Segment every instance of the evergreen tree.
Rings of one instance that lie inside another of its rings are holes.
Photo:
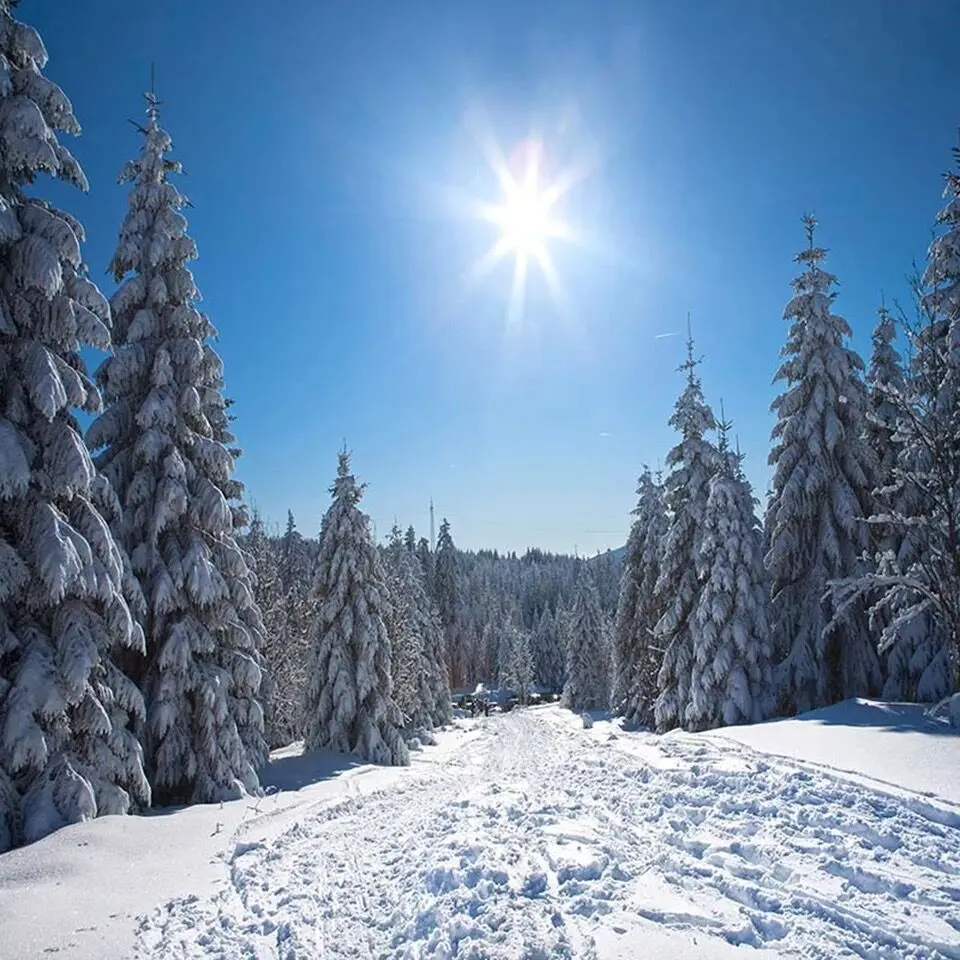
[[[669,471],[665,485],[665,502],[671,518],[662,547],[662,562],[654,594],[654,604],[664,611],[654,629],[653,647],[664,653],[657,681],[659,694],[653,708],[657,728],[662,731],[681,725],[689,701],[694,652],[692,618],[699,600],[702,584],[696,564],[703,538],[702,525],[709,492],[709,481],[717,466],[717,450],[704,436],[716,426],[711,409],[704,400],[700,379],[695,370],[699,362],[694,358],[692,337],[688,336],[687,359],[680,369],[686,374],[687,383],[676,404],[670,423],[681,435],[680,441],[669,453],[666,460]]]
[[[142,650],[143,636],[129,609],[143,601],[107,524],[116,517],[117,503],[90,459],[71,408],[97,413],[101,400],[79,351],[83,345],[105,350],[110,346],[110,315],[106,301],[88,277],[81,259],[82,226],[71,217],[24,191],[41,171],[84,190],[87,184],[79,165],[57,138],[57,132],[80,133],[68,99],[42,72],[48,56],[36,30],[12,18],[10,2],[0,0],[0,144],[0,422],[0,853],[21,842],[31,842],[64,825],[100,815],[123,813],[150,802],[141,750],[129,726],[143,717],[143,699],[119,665]]]
[[[518,628],[515,623],[509,622],[504,625],[501,640],[501,660],[500,685],[509,690],[524,704],[528,702],[533,682],[533,661],[530,644],[530,637],[527,632]]]
[[[443,655],[443,636],[438,617],[424,590],[419,562],[400,535],[399,528],[394,527],[386,554],[390,588],[391,610],[387,623],[393,651],[393,675],[395,698],[407,722],[407,728],[414,730],[428,730],[449,722],[451,714],[449,689]]]
[[[919,321],[910,332],[914,354],[905,386],[886,385],[880,389],[884,400],[894,409],[898,426],[892,442],[899,448],[889,489],[884,491],[886,512],[872,518],[881,530],[890,530],[900,540],[897,552],[889,551],[876,572],[845,584],[846,603],[858,602],[862,596],[880,594],[871,612],[885,623],[880,646],[887,654],[887,692],[924,701],[943,698],[960,686],[960,154],[957,150],[958,171],[946,175],[946,203],[936,219],[941,230],[929,248],[927,266],[917,286]]]
[[[341,752],[353,752],[374,763],[404,765],[410,761],[401,732],[405,721],[393,697],[390,641],[383,618],[387,610],[388,590],[379,555],[371,536],[368,517],[357,507],[363,490],[350,471],[349,455],[345,450],[338,455],[338,475],[330,491],[334,500],[323,519],[314,593],[317,615],[313,629],[305,703],[305,745],[307,749],[331,748]]]
[[[306,541],[297,529],[293,512],[288,510],[287,524],[280,542],[278,569],[284,593],[292,593],[297,596],[306,597],[309,592],[311,584],[311,567],[309,551]]]
[[[657,679],[662,663],[662,655],[658,654],[653,642],[654,629],[663,614],[662,599],[655,593],[662,566],[662,548],[667,529],[667,518],[661,485],[653,479],[649,468],[644,467],[637,486],[638,502],[633,512],[635,519],[629,534],[617,608],[614,633],[612,707],[615,714],[624,717],[627,724],[652,726],[654,722],[654,705],[658,692]]]
[[[421,537],[417,542],[416,553],[421,566],[423,577],[424,586],[430,599],[436,602],[436,596],[434,572],[434,556],[429,543],[425,537]]]
[[[243,516],[230,506],[243,489],[232,476],[235,454],[225,446],[228,418],[222,391],[222,363],[210,344],[216,330],[195,306],[199,295],[186,263],[197,255],[180,210],[186,202],[169,178],[181,167],[168,157],[172,142],[160,126],[156,98],[150,94],[142,154],[123,169],[121,181],[133,184],[110,271],[120,285],[112,299],[116,350],[97,371],[107,406],[89,430],[88,440],[121,503],[123,515],[116,527],[147,600],[143,622],[147,648],[139,679],[148,710],[144,740],[155,803],[211,802],[259,790],[257,771],[267,756],[259,701],[261,617],[252,594],[250,572],[235,536],[235,522]]]
[[[595,579],[587,564],[582,562],[567,626],[568,638],[566,681],[562,697],[563,707],[578,711],[606,709],[609,705],[611,671],[608,629],[601,607]]]
[[[895,439],[898,422],[896,406],[889,398],[895,393],[902,393],[905,383],[902,360],[894,345],[897,330],[894,318],[883,305],[878,311],[878,319],[872,335],[872,354],[865,381],[870,392],[865,433],[873,452],[878,490],[890,486],[900,451],[899,445]],[[882,493],[875,492],[879,507],[884,508],[888,505]],[[895,548],[895,543],[884,537],[881,546]]]
[[[277,542],[268,537],[261,517],[255,512],[244,546],[248,556],[248,564],[255,577],[253,589],[255,599],[263,619],[262,671],[261,700],[263,705],[265,738],[272,749],[287,745],[301,737],[302,702],[305,677],[305,661],[308,648],[304,637],[291,631],[288,604],[281,579]]]
[[[880,690],[879,662],[862,605],[845,608],[843,617],[834,617],[835,601],[829,594],[831,582],[858,575],[864,567],[860,558],[871,546],[864,518],[871,516],[875,468],[872,453],[865,439],[867,396],[861,376],[863,361],[846,343],[851,333],[846,321],[832,312],[836,279],[821,267],[827,251],[814,245],[815,218],[803,218],[809,246],[795,257],[803,271],[793,284],[794,295],[784,312],[791,325],[777,377],[787,388],[771,405],[777,416],[769,462],[774,466],[773,489],[768,505],[771,545],[765,561],[772,583],[772,616],[776,652],[786,656],[781,666],[780,688],[788,710],[801,712],[856,696],[868,696]]]
[[[885,577],[910,566],[910,558],[921,545],[911,531],[901,529],[896,522],[878,524],[879,516],[893,516],[910,510],[910,498],[896,480],[904,450],[897,436],[900,417],[897,398],[904,398],[907,385],[901,358],[894,345],[897,331],[893,316],[881,306],[873,336],[873,348],[866,381],[871,395],[866,434],[877,464],[877,488],[874,492],[875,510],[873,529],[877,552],[877,573]],[[937,631],[930,615],[924,615],[898,629],[881,647],[884,664],[883,698],[889,700],[915,699],[929,661],[924,655],[930,634]],[[912,605],[899,601],[892,610],[880,607],[873,611],[871,624],[874,630],[884,631],[900,613]]]
[[[701,544],[696,560],[699,578],[703,584],[693,619],[694,652],[689,700],[684,715],[684,727],[689,730],[703,730],[719,726],[761,721],[770,714],[772,706],[772,651],[769,634],[769,591],[763,560],[763,540],[751,488],[741,469],[741,458],[727,449],[727,423],[720,422],[719,466],[711,480],[703,521]]]
[[[543,611],[538,621],[536,630],[531,643],[534,668],[534,682],[541,688],[552,693],[559,693],[563,689],[565,662],[565,652],[553,614],[548,606]]]
[[[448,520],[444,517],[439,530],[434,566],[434,593],[446,641],[447,661],[450,670],[452,687],[464,686],[468,678],[468,668],[460,640],[459,622],[460,592],[457,551],[451,534]]]

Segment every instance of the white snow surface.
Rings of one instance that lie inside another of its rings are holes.
[[[408,768],[379,768],[327,753],[302,757],[294,747],[277,753],[265,778],[282,789],[269,797],[132,818],[115,816],[68,828],[36,844],[0,856],[0,958],[277,958],[457,958],[729,960],[960,957],[960,737],[942,727],[924,728],[920,709],[855,702],[820,712],[820,719],[784,721],[702,735],[626,733],[602,717],[588,730],[579,716],[552,705],[467,721],[439,734],[439,745],[416,752]],[[877,761],[850,762],[859,749]],[[927,767],[941,768],[940,790]],[[888,753],[904,738],[901,756]]]

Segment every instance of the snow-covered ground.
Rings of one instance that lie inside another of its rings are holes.
[[[896,714],[880,727],[866,725],[874,705],[852,703],[808,721],[789,721],[707,735],[624,734],[603,720],[585,730],[579,718],[551,706],[463,722],[405,769],[381,770],[328,756],[318,784],[316,760],[287,752],[272,766],[283,791],[264,800],[142,818],[108,819],[68,829],[32,847],[0,857],[0,957],[106,958],[421,958],[722,958],[960,958],[960,737],[924,727],[918,711]],[[916,737],[919,762],[882,764],[888,736]],[[806,752],[802,740],[829,726],[839,746],[834,756],[826,739]],[[857,737],[871,760],[851,763]],[[759,735],[758,749],[741,742]]]

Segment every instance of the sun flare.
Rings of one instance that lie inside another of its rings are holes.
[[[507,158],[491,140],[484,144],[487,161],[499,184],[501,196],[498,203],[478,204],[477,215],[497,228],[497,236],[486,253],[471,270],[475,280],[485,275],[506,258],[513,257],[513,276],[508,315],[514,321],[522,318],[525,308],[528,271],[532,262],[540,269],[555,303],[562,304],[564,295],[549,247],[553,240],[575,240],[575,232],[557,213],[557,204],[578,178],[568,172],[551,180],[545,174],[545,152],[542,144],[533,138],[521,142]]]

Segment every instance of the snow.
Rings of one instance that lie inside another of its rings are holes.
[[[275,792],[262,799],[80,824],[0,858],[0,927],[11,956],[93,958],[407,958],[536,958],[755,960],[782,957],[960,958],[960,798],[948,775],[960,771],[960,738],[916,709],[854,701],[804,718],[705,734],[625,732],[602,715],[586,730],[579,715],[548,705],[466,722],[438,734],[438,745],[415,753],[410,767],[378,768],[338,754],[301,755],[295,747],[276,753],[263,779]],[[885,758],[886,785],[859,755]],[[929,769],[941,770],[942,787],[932,797]],[[124,877],[121,883],[103,884],[102,876]]]
[[[858,774],[885,783],[904,787],[921,794],[934,795],[960,805],[960,736],[952,735],[946,719],[938,720],[928,719],[924,706],[913,704],[891,704],[855,698],[833,707],[809,712],[793,719],[717,731],[716,735],[732,739],[755,750],[823,765],[839,771]]]

